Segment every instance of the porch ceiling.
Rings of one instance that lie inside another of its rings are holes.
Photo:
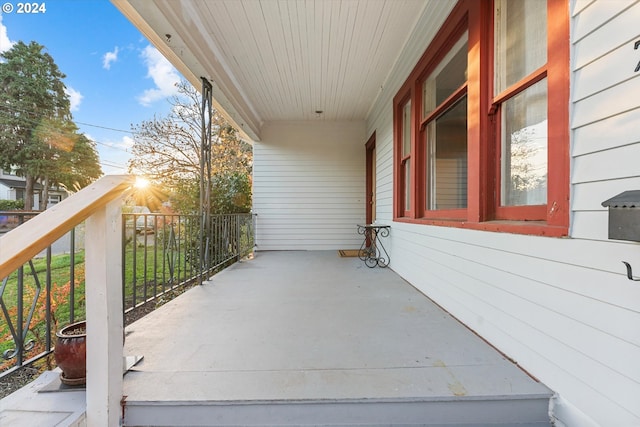
[[[258,140],[263,122],[279,120],[360,120],[365,119],[428,0],[129,0],[111,0],[173,64],[196,88],[201,86],[200,77],[205,77],[214,85],[213,92],[215,107],[224,112],[249,139]]]

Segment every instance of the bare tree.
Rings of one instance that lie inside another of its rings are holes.
[[[171,109],[166,117],[157,117],[132,126],[134,136],[133,155],[129,163],[129,172],[142,173],[170,190],[184,192],[185,187],[191,188],[200,178],[201,121],[202,108],[200,95],[193,86],[186,81],[181,81],[178,85],[178,94],[170,99]],[[211,116],[212,130],[212,145],[211,149],[212,173],[218,180],[222,177],[242,175],[247,177],[251,174],[252,158],[251,145],[238,138],[236,130],[214,109]]]

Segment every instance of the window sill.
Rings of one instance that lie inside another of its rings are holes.
[[[464,220],[442,219],[417,219],[400,217],[393,220],[396,222],[427,225],[468,229],[484,231],[498,232],[549,237],[564,237],[568,236],[568,227],[564,226],[553,226],[549,225],[544,221],[519,221],[497,220],[482,222],[469,222]]]

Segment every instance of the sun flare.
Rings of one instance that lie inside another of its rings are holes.
[[[138,176],[136,179],[134,186],[138,189],[145,189],[149,187],[150,183],[146,178]]]

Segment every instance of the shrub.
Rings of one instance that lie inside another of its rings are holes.
[[[0,211],[17,210],[19,210],[24,209],[24,200],[6,200],[0,199]]]

